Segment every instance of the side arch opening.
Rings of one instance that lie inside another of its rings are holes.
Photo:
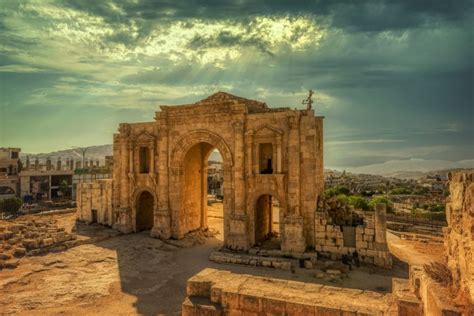
[[[148,191],[144,191],[137,197],[137,205],[136,210],[137,208],[136,219],[136,232],[142,231],[149,230],[154,226],[154,217],[153,213],[154,209],[154,198],[152,194]]]
[[[280,231],[281,229],[281,221],[280,202],[276,197],[269,194],[263,194],[257,199],[255,207],[255,245],[265,249],[280,249],[281,245]]]

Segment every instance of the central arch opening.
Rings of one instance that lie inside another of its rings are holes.
[[[280,237],[280,203],[278,199],[271,195],[267,194],[263,194],[257,199],[255,211],[255,245],[264,249],[280,249],[281,242]]]
[[[184,217],[184,234],[200,228],[212,228],[222,233],[223,229],[223,184],[222,157],[219,151],[212,145],[205,142],[201,142],[191,147],[187,152],[184,159],[184,177],[182,201],[182,205]]]
[[[151,193],[147,191],[143,191],[139,196],[137,200],[136,228],[137,232],[146,230],[150,230],[154,225],[153,224],[154,219],[153,215],[154,205],[154,198]]]

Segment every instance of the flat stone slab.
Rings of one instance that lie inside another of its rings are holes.
[[[187,287],[187,297],[202,297],[209,298],[211,303],[220,305],[224,313],[237,311],[255,313],[287,315],[343,315],[392,315],[393,295],[374,292],[315,284],[268,278],[257,277],[244,274],[237,274],[227,271],[212,269],[205,269],[188,280]]]

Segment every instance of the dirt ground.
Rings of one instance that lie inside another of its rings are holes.
[[[432,242],[425,242],[410,240],[404,240],[392,233],[388,232],[387,235],[387,239],[390,251],[392,255],[403,261],[412,265],[421,265],[429,263],[433,261],[439,261],[443,259],[444,250],[443,243],[439,242],[439,238],[434,237]]]
[[[180,315],[180,306],[185,296],[186,280],[206,267],[228,270],[240,273],[317,283],[385,292],[391,292],[391,281],[393,277],[407,277],[407,266],[397,261],[393,270],[389,271],[373,267],[362,267],[350,272],[348,277],[335,283],[315,278],[314,271],[297,268],[295,272],[256,267],[218,264],[209,261],[209,254],[222,246],[222,233],[206,239],[204,243],[190,247],[181,247],[179,242],[170,243],[149,237],[147,232],[125,235],[118,235],[111,230],[97,225],[90,226],[83,224],[77,226],[77,236],[88,242],[63,252],[23,258],[18,268],[11,270],[5,269],[0,271],[0,314],[37,315],[100,315]],[[208,221],[211,228],[222,231],[222,204],[213,204],[208,211]],[[66,227],[74,228],[74,214],[50,216]],[[406,253],[409,248],[402,248]]]

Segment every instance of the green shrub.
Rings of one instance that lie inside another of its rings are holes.
[[[370,210],[369,205],[367,201],[368,200],[361,196],[349,196],[348,199],[348,204],[354,206],[354,208],[359,209],[366,210]]]
[[[349,204],[349,199],[347,195],[343,194],[339,194],[337,197],[337,198],[341,203],[345,204]]]
[[[393,204],[391,201],[384,197],[376,197],[372,199],[371,200],[369,203],[369,207],[373,210],[375,210],[375,205],[381,203],[386,204],[387,212],[388,213],[392,213],[394,212],[393,208]]]
[[[0,201],[0,211],[12,214],[16,214],[20,208],[23,203],[21,199],[14,197],[10,198],[8,198],[1,200]]]
[[[350,195],[350,191],[348,188],[340,186],[336,186],[336,187],[325,190],[324,195],[325,198],[329,198],[340,195]]]

